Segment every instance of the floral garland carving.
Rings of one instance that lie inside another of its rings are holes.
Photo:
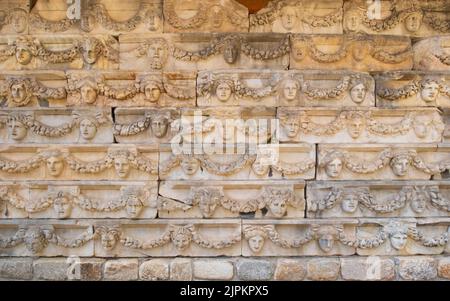
[[[448,54],[434,54],[434,56],[438,58],[442,64],[449,65],[450,65],[450,55]]]
[[[279,44],[267,50],[262,50],[250,45],[250,44],[246,39],[241,37],[241,52],[253,59],[260,60],[264,60],[275,59],[284,56],[290,52],[290,35],[285,35],[285,36],[279,43]]]
[[[343,189],[336,187],[332,187],[330,191],[325,198],[312,200],[309,207],[308,206],[308,211],[313,212],[317,212],[325,210],[334,207],[336,203],[342,199],[343,195]]]
[[[172,55],[175,59],[183,61],[198,62],[196,61],[204,60],[211,56],[215,55],[221,52],[223,45],[218,38],[214,38],[207,46],[199,50],[195,51],[190,51],[179,48],[175,46],[172,47],[171,50]]]
[[[99,90],[98,92],[103,95],[109,98],[111,98],[117,100],[125,100],[130,99],[136,96],[140,91],[139,87],[136,87],[136,85],[132,84],[125,86],[112,86],[103,81],[101,81],[98,85]]]
[[[339,8],[326,15],[322,16],[310,15],[305,15],[307,16],[301,20],[314,27],[330,27],[341,22],[342,18],[342,10],[343,9]]]
[[[307,134],[310,134],[318,136],[329,135],[333,135],[343,129],[345,125],[344,120],[344,115],[340,114],[333,120],[326,124],[322,124],[316,123],[311,120],[310,116],[307,115],[308,112],[302,111],[299,118],[300,120],[300,127],[303,132]]]
[[[315,239],[315,234],[317,230],[317,226],[313,225],[308,228],[308,229],[305,234],[304,237],[300,238],[290,239],[286,239],[282,237],[281,236],[276,229],[275,226],[264,228],[266,229],[268,238],[276,245],[283,248],[298,248],[307,243]]]
[[[12,115],[7,118],[10,120],[17,120],[23,124],[27,129],[31,129],[34,133],[41,136],[52,137],[61,137],[67,135],[72,132],[74,125],[77,123],[74,121],[67,122],[57,126],[51,126],[43,123],[37,120],[31,115],[17,114],[19,115]]]
[[[90,7],[90,13],[94,16],[96,21],[100,23],[103,27],[109,30],[116,31],[124,31],[126,32],[134,30],[140,24],[141,24],[146,15],[147,11],[144,7],[141,1],[141,4],[135,15],[129,19],[125,21],[116,21],[111,18],[107,10],[103,4],[99,3],[95,4]]]
[[[449,21],[448,16],[447,14],[447,18],[441,18],[432,13],[425,13],[424,18],[423,16],[423,21],[435,30],[441,33],[448,33],[450,30],[450,19]]]
[[[410,130],[413,119],[414,113],[409,112],[399,121],[395,123],[382,123],[373,118],[367,118],[367,129],[370,133],[378,135],[404,135]]]
[[[25,173],[37,168],[39,168],[42,162],[43,158],[41,155],[35,155],[28,159],[16,161],[11,160],[3,158],[0,157],[0,171],[6,172],[9,173]]]
[[[392,53],[380,48],[374,47],[373,51],[370,54],[373,58],[381,62],[391,64],[395,64],[400,63],[412,57],[412,49],[410,45],[406,48],[406,49],[398,51],[399,52]]]
[[[289,162],[279,161],[275,164],[271,165],[273,169],[285,175],[293,175],[302,174],[314,168],[315,166],[315,160],[313,159],[307,159],[303,162],[293,163]]]
[[[343,43],[340,46],[338,50],[333,53],[327,53],[323,52],[317,48],[313,41],[311,37],[296,37],[295,41],[301,41],[305,43],[308,48],[309,55],[316,61],[322,63],[328,63],[337,62],[345,58],[348,54],[349,42],[344,39]]]
[[[79,173],[85,173],[89,174],[98,173],[103,171],[113,166],[113,158],[107,154],[103,159],[92,161],[87,162],[79,159],[69,154],[65,158],[69,168]]]
[[[449,163],[444,161],[445,162],[433,163],[426,163],[421,157],[416,154],[413,153],[412,156],[411,160],[412,160],[411,164],[416,168],[425,173],[430,174],[438,174],[443,172],[448,169],[448,167]]]
[[[398,210],[404,207],[408,199],[411,199],[412,187],[407,186],[402,188],[400,192],[392,198],[386,201],[382,204],[378,203],[375,198],[370,192],[366,191],[358,194],[358,199],[361,203],[363,205],[367,208],[378,213],[390,213]]]
[[[208,13],[208,5],[203,5],[199,3],[198,11],[193,17],[187,18],[180,18],[175,11],[175,6],[172,0],[168,0],[164,2],[163,12],[164,11],[165,20],[173,27],[179,29],[193,29],[199,27],[207,21]]]
[[[378,96],[384,99],[394,101],[394,100],[405,99],[413,96],[417,94],[420,90],[420,85],[418,80],[415,80],[399,88],[391,88],[383,87],[379,89],[377,89],[377,96]]]
[[[449,232],[444,232],[444,233],[437,237],[427,237],[419,230],[414,226],[410,226],[409,228],[408,226],[408,236],[412,238],[414,240],[420,242],[423,246],[428,247],[435,247],[446,246],[449,240],[448,233]]]
[[[441,210],[445,211],[450,212],[450,201],[446,198],[443,197],[439,190],[439,186],[432,186],[427,189],[427,195],[430,199],[431,204],[435,207]]]
[[[243,154],[238,157],[238,159],[230,163],[225,163],[223,164],[210,160],[207,155],[203,155],[195,156],[196,159],[200,162],[201,166],[210,172],[215,174],[224,176],[225,175],[230,175],[237,172],[241,170],[251,163],[256,159],[256,155]]]
[[[48,20],[44,18],[37,12],[34,12],[30,14],[30,24],[34,27],[42,30],[46,32],[64,32],[66,31],[75,24],[77,23],[77,19],[69,19],[65,16],[62,20],[54,21]]]
[[[370,249],[379,247],[382,244],[387,240],[388,236],[388,235],[384,230],[384,229],[379,230],[373,237],[369,238],[360,239],[360,238],[351,239],[347,238],[345,234],[342,229],[338,229],[338,238],[341,243],[348,246],[363,249]]]
[[[402,11],[397,11],[395,7],[390,10],[391,14],[384,19],[374,19],[376,18],[370,19],[368,18],[367,14],[364,14],[362,21],[365,26],[377,32],[385,31],[395,27],[395,26],[404,21],[404,20],[409,14],[415,10],[410,9]]]
[[[149,128],[151,121],[151,117],[149,116],[145,116],[144,118],[128,124],[121,124],[115,123],[113,127],[113,134],[117,136],[131,136],[136,135],[144,131]]]
[[[312,88],[308,82],[304,82],[304,86],[302,90],[306,95],[307,97],[315,100],[322,99],[327,99],[325,100],[334,99],[339,99],[343,97],[345,92],[348,91],[350,84],[351,80],[351,76],[344,76],[342,80],[335,87],[331,88]]]
[[[393,156],[392,152],[389,148],[379,153],[377,157],[373,162],[369,162],[365,161],[352,163],[352,159],[348,153],[343,153],[345,160],[345,167],[349,170],[356,173],[365,174],[372,173],[383,168],[389,164],[390,160]]]
[[[171,241],[171,233],[168,228],[159,238],[152,240],[143,242],[137,239],[130,237],[122,237],[120,238],[120,242],[123,246],[134,249],[143,249],[141,250],[151,249],[165,245]]]
[[[177,85],[172,84],[167,81],[163,82],[164,89],[167,95],[173,98],[180,100],[189,100],[195,98],[196,94],[195,93],[195,88],[186,87],[186,88],[182,87],[178,87]]]

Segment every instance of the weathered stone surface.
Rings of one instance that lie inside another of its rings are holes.
[[[71,277],[68,276],[71,275],[71,269],[70,264],[68,260],[64,258],[59,258],[51,259],[41,258],[33,261],[33,266],[34,278],[38,280],[45,280],[58,281],[67,280]]]
[[[0,34],[24,34],[28,33],[28,13],[30,8],[28,0],[17,0],[15,1],[2,1],[0,4],[0,10],[2,13],[2,18],[0,22]]]
[[[191,259],[181,258],[176,258],[171,261],[170,266],[170,280],[179,281],[188,281],[192,280],[192,273],[193,275],[192,266],[192,261]]]
[[[275,264],[273,262],[265,260],[257,260],[243,259],[238,261],[236,265],[238,278],[243,281],[258,281],[271,280],[273,276],[275,268]]]
[[[30,280],[33,276],[33,268],[32,259],[28,258],[14,259],[7,258],[5,259],[0,259],[0,278],[9,279],[26,280]]]
[[[413,50],[414,54],[414,69],[417,70],[444,71],[449,71],[450,67],[448,53],[450,46],[450,37],[446,36],[437,36],[421,40],[414,44]]]
[[[197,260],[193,262],[193,272],[194,278],[198,279],[209,280],[231,280],[234,275],[234,269],[233,265],[230,261],[222,260]]]
[[[274,280],[287,281],[299,281],[303,280],[306,276],[306,261],[302,260],[278,259],[277,264],[274,276]]]
[[[107,280],[125,281],[130,280],[138,280],[138,259],[118,259],[116,260],[108,260],[104,265],[104,279]]]
[[[326,259],[320,258],[322,259],[312,259],[308,261],[307,266],[307,277],[309,280],[320,281],[328,281],[337,280],[339,276],[340,266],[339,259]]]
[[[71,262],[71,269],[72,273],[69,273],[69,278],[72,280],[96,281],[102,280],[103,276],[103,265],[105,261],[104,259],[91,258],[87,259],[82,258],[84,259],[78,260],[73,261],[75,262]]]
[[[144,262],[140,265],[139,270],[139,278],[142,280],[168,280],[169,278],[169,265],[167,260],[156,259],[152,259]]]
[[[430,257],[404,257],[399,259],[399,266],[398,268],[400,277],[405,280],[434,280],[437,276],[436,260]]]
[[[359,259],[357,258],[341,258],[341,274],[343,279],[346,280],[394,280],[395,278],[395,264],[393,260],[389,259],[384,259],[380,257],[373,256]]]
[[[438,260],[438,273],[439,277],[447,279],[450,279],[450,258],[442,258]]]

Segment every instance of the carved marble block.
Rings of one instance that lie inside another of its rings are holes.
[[[450,71],[450,36],[440,35],[442,36],[438,36],[424,39],[415,43],[413,47],[414,57],[414,70],[445,71]]]
[[[343,12],[342,8],[343,4],[342,0],[337,1],[333,0],[307,1],[303,0],[270,0],[266,7],[253,14],[250,15],[250,32],[279,32],[284,33],[289,32],[315,34],[319,33],[336,34],[342,34],[342,20]]]
[[[120,69],[125,70],[142,70],[146,71],[157,70],[207,70],[237,68],[276,69],[286,69],[289,65],[289,57],[290,45],[289,36],[285,34],[261,34],[255,33],[251,34],[239,33],[232,34],[214,33],[188,33],[184,34],[121,35],[119,38],[120,44]]]
[[[450,182],[446,181],[357,181],[347,182],[329,181],[325,182],[321,181],[309,182],[307,188],[307,218],[359,217],[429,217],[450,216]]]
[[[304,109],[296,108],[278,108],[277,117],[280,121],[280,125],[278,138],[280,142],[336,143],[422,143],[441,142],[445,126],[438,109],[433,108],[411,109],[399,109],[395,110],[374,108],[370,109],[357,109],[349,108],[345,109],[317,108]]]
[[[115,146],[92,144],[94,145],[68,145],[54,146],[34,144],[26,144],[13,146],[4,146],[0,151],[0,179],[17,180],[137,180],[156,180],[158,172],[158,150],[153,146],[119,145]]]
[[[97,143],[114,143],[112,124],[111,112],[108,110],[61,109],[45,109],[43,108],[31,110],[27,108],[18,108],[14,109],[0,109],[0,143],[80,143],[84,144]]]
[[[450,161],[450,154],[449,149],[445,144],[439,147],[435,144],[407,144],[337,144],[323,144],[318,146],[317,180],[385,180],[389,179],[396,180],[406,180],[439,178],[449,167]]]
[[[65,106],[67,93],[66,88],[66,75],[61,71],[30,71],[24,72],[14,71],[10,71],[5,73],[0,73],[0,107],[46,107]]]
[[[356,71],[378,71],[401,70],[407,70],[412,68],[412,51],[411,42],[409,37],[353,35],[313,35],[315,36],[295,34],[291,36],[290,68],[293,69],[350,69]]]
[[[0,69],[5,70],[55,69],[61,70],[70,69],[117,69],[119,61],[119,49],[118,42],[113,36],[105,35],[91,35],[87,36],[77,35],[53,35],[48,34],[44,35],[8,35],[0,36]]]
[[[217,147],[206,144],[189,144],[173,146],[161,146],[160,153],[159,175],[161,179],[179,180],[183,179],[202,180],[220,180],[275,179],[313,179],[315,174],[315,145],[307,144],[279,144],[221,145]]]
[[[343,244],[338,238],[342,235],[350,237],[355,237],[355,228],[358,220],[346,219],[334,219],[325,220],[306,219],[302,220],[243,220],[242,225],[243,239],[246,239],[242,243],[242,256],[321,256],[344,255],[353,255],[357,251],[354,247]]]
[[[81,256],[85,257],[94,255],[94,233],[93,228],[89,223],[81,222],[76,220],[64,221],[44,220],[23,221],[25,220],[7,221],[3,220],[0,224],[0,256],[17,256],[21,257],[28,256],[43,256],[47,257],[60,256]]]
[[[249,24],[247,7],[234,0],[165,0],[163,5],[164,19],[164,32],[248,32]]]
[[[442,110],[443,118],[445,125],[445,127],[443,133],[443,142],[446,143],[450,142],[450,108],[447,108]]]
[[[67,11],[73,9],[77,12],[76,4],[67,4],[67,0],[38,0],[30,13],[30,29],[31,33],[78,33],[83,32],[93,34],[108,34],[117,35],[121,33],[131,33],[162,32],[163,27],[162,6],[160,0],[133,0],[129,1],[113,0],[89,0],[79,1],[81,7],[80,14],[80,18],[75,18],[69,19],[67,15]]]
[[[398,35],[418,37],[424,37],[442,34],[448,34],[450,30],[448,19],[449,10],[444,1],[379,1],[379,9],[376,4],[360,0],[361,1],[349,1],[344,4],[344,14],[343,23],[344,31],[348,33],[361,32],[372,34],[381,34]],[[434,6],[430,5],[435,2]],[[379,13],[379,16],[375,15]]]
[[[140,182],[125,182],[111,181],[107,183],[96,181],[73,181],[61,183],[36,181],[19,184],[8,182],[3,182],[0,187],[0,213],[2,218],[50,218],[57,219],[80,218],[127,218],[131,219],[142,218],[155,218],[157,214],[157,201],[158,191],[157,182],[144,183]]]
[[[190,220],[155,220],[145,221],[97,222],[94,227],[98,239],[95,242],[95,256],[104,257],[139,257],[156,256],[160,257],[185,256],[239,256],[241,253],[241,221],[228,219],[208,220],[188,219]]]
[[[375,75],[376,87],[377,106],[393,108],[399,107],[420,106],[429,106],[450,107],[450,73],[446,73],[411,71],[402,71],[404,72],[381,73]]]
[[[4,0],[0,2],[0,34],[23,34],[28,33],[28,12],[30,8],[30,0]]]
[[[439,254],[443,253],[448,243],[448,239],[450,234],[449,227],[450,224],[448,219],[440,218],[426,218],[422,219],[360,219],[356,234],[356,239],[342,238],[347,244],[357,248],[357,254],[362,256],[373,255],[404,255]]]
[[[240,217],[269,218],[303,218],[305,208],[304,189],[305,183],[301,181],[231,181],[216,181],[208,183],[201,181],[161,181],[157,203],[159,218],[217,218]]]

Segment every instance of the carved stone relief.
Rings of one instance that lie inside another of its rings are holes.
[[[23,34],[28,33],[28,28],[29,20],[28,22],[29,1],[25,0],[17,0],[13,1],[2,1],[0,4],[0,33],[5,34]]]
[[[413,48],[414,56],[414,70],[439,71],[450,71],[450,37],[446,36],[438,36],[424,39],[415,43]]]

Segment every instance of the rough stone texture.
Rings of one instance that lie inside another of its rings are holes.
[[[136,280],[138,279],[138,259],[118,259],[116,260],[111,260],[107,261],[104,265],[104,280],[115,280],[119,281]]]
[[[17,259],[9,259],[0,259],[0,278],[9,279],[26,280],[30,280],[33,276],[33,266],[31,258]]]
[[[171,261],[170,266],[170,280],[179,281],[188,281],[192,280],[192,273],[193,275],[192,267],[192,260],[190,259],[180,258],[176,258]]]
[[[80,263],[78,263],[79,267],[76,265],[74,266],[75,271],[73,275],[73,279],[76,280],[95,281],[102,280],[103,276],[103,265],[105,261],[104,259],[81,259]]]
[[[307,278],[311,280],[320,281],[326,281],[337,280],[339,276],[340,266],[339,259],[310,259],[307,264]]]
[[[236,264],[237,270],[237,275],[239,279],[245,281],[249,281],[270,280],[273,276],[275,268],[275,264],[271,261],[259,260],[252,260],[242,259]]]
[[[231,280],[234,275],[234,270],[233,265],[230,261],[216,260],[199,260],[193,262],[194,278],[198,279],[211,280]]]
[[[450,258],[440,258],[442,259],[438,259],[438,273],[439,277],[447,279],[450,279]]]
[[[139,278],[142,280],[168,280],[169,278],[169,265],[167,261],[168,260],[154,259],[153,260],[149,260],[142,263],[139,268]]]
[[[274,280],[287,281],[297,281],[304,280],[307,272],[306,267],[306,261],[302,260],[278,259],[276,268],[274,276]]]
[[[69,259],[63,258],[50,258],[48,259],[44,258],[33,261],[33,266],[34,278],[40,280],[44,280],[59,281],[66,280],[70,279],[74,270],[75,265]]]
[[[341,275],[344,280],[393,280],[395,277],[395,264],[393,260],[380,258],[381,257],[368,257],[360,259],[354,258],[341,258]]]
[[[430,257],[406,257],[404,258],[400,258],[399,266],[398,269],[400,277],[405,280],[432,280],[437,277],[437,264],[435,259]]]

